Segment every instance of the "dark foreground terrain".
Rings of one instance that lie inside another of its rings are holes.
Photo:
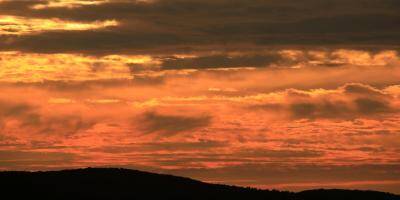
[[[259,199],[282,200],[395,200],[400,200],[400,196],[387,193],[368,191],[336,190],[315,190],[305,191],[297,193],[263,190],[205,183],[186,178],[167,175],[163,175],[124,169],[99,169],[87,168],[89,169],[70,170],[47,172],[0,172],[0,199],[11,200],[27,199],[32,200],[41,200],[45,199],[60,200],[105,200],[136,199],[151,200],[156,199],[165,200],[169,199],[202,200],[208,200],[241,199],[246,200]]]

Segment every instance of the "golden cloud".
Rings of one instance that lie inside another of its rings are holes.
[[[115,20],[95,21],[90,23],[76,22],[72,21],[68,21],[55,18],[51,19],[30,18],[13,16],[9,15],[0,15],[0,35],[18,35],[31,34],[49,31],[79,31],[99,29],[110,27],[118,26],[120,24]]]

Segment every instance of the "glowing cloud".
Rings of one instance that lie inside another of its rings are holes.
[[[55,19],[37,19],[21,17],[2,15],[0,18],[0,35],[18,35],[38,33],[48,31],[61,31],[59,30],[68,31],[79,31],[97,29],[101,29],[109,27],[118,26],[118,22],[115,20],[97,21],[90,23],[85,23],[69,21],[62,20],[54,18]]]
[[[107,2],[110,0],[51,0],[44,4],[37,4],[31,7],[34,9],[39,9],[37,10],[48,8],[55,8],[59,7],[74,8],[87,5],[96,5]]]

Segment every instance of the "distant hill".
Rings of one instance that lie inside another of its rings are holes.
[[[186,178],[168,175],[164,175],[125,169],[106,169],[89,168],[85,169],[42,172],[0,172],[0,199],[9,200],[17,200],[21,199],[34,200],[124,200],[133,200],[137,199],[150,200],[233,200],[237,199],[250,200],[341,200],[400,200],[400,196],[387,193],[371,191],[335,190],[314,190],[299,192],[299,193],[264,190],[206,183]]]

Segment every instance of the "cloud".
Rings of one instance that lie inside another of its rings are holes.
[[[385,73],[375,73],[378,67],[359,70],[367,76],[383,77],[376,84],[356,83],[341,84],[340,76],[352,77],[360,74],[341,68],[326,68],[318,72],[313,69],[287,69],[259,68],[248,71],[242,69],[237,71],[201,70],[191,75],[179,76],[166,76],[163,84],[137,84],[127,80],[122,81],[106,80],[74,82],[54,81],[39,83],[15,83],[1,84],[0,112],[3,117],[0,136],[0,168],[6,170],[24,169],[29,170],[41,170],[55,168],[97,166],[134,166],[144,170],[153,170],[188,176],[207,181],[221,181],[225,183],[258,186],[286,184],[310,184],[310,178],[316,183],[347,183],[355,181],[384,181],[398,179],[399,144],[399,87],[391,84],[398,82],[392,68],[385,68]],[[338,81],[321,88],[316,84],[315,79],[323,79],[324,84],[334,71],[339,73],[331,79]],[[386,82],[392,74],[391,82]],[[136,102],[144,107],[135,106]],[[246,182],[249,178],[255,182]]]
[[[324,153],[322,152],[317,151],[313,150],[279,150],[259,149],[255,148],[253,149],[243,150],[237,153],[238,156],[242,156],[246,158],[278,158],[282,160],[290,158],[311,158],[320,157],[324,155]]]
[[[6,129],[8,134],[15,132],[17,133],[24,132],[28,132],[32,134],[49,135],[72,135],[80,131],[89,129],[96,124],[96,121],[89,119],[83,119],[80,115],[74,114],[65,114],[53,115],[46,113],[41,113],[41,105],[34,105],[27,101],[23,103],[9,103],[0,100],[0,128]],[[12,123],[8,123],[11,121]]]
[[[12,119],[18,119],[25,124],[29,124],[35,122],[37,118],[36,110],[37,108],[36,107],[24,102],[12,102],[4,101],[0,99],[0,130],[4,129],[5,123],[6,125],[7,120]]]
[[[347,84],[341,88],[344,90],[342,91],[346,94],[357,95],[366,95],[376,97],[383,97],[387,95],[384,91],[377,89],[368,85],[358,84],[354,84]]]
[[[0,53],[0,153],[0,169],[46,169],[54,167],[117,165],[141,165],[146,170],[155,168],[173,173],[209,180],[221,179],[227,183],[239,183],[248,185],[309,183],[310,179],[324,183],[399,180],[399,165],[400,73],[398,52],[400,43],[399,13],[400,3],[395,0],[305,0],[301,1],[285,0],[154,0],[148,1],[120,0],[0,1],[0,19],[9,19],[0,21],[0,51],[14,51]],[[250,177],[254,182],[246,182]]]
[[[282,93],[278,94],[284,99],[279,102],[273,103],[258,104],[252,108],[254,108],[276,113],[286,112],[291,117],[295,119],[351,119],[361,117],[374,118],[378,118],[386,114],[398,113],[399,109],[392,103],[399,101],[393,99],[395,95],[385,92],[385,89],[381,90],[375,88],[367,85],[353,83],[351,84],[347,84],[335,90],[322,90],[306,91],[290,89]]]
[[[23,103],[14,103],[3,101],[0,100],[0,118],[5,117],[10,117],[21,116],[33,110],[33,107],[27,104]]]
[[[162,64],[162,69],[168,70],[169,69],[193,69],[216,68],[224,68],[247,67],[266,67],[273,63],[275,63],[283,59],[278,53],[274,54],[270,54],[262,55],[248,55],[234,56],[224,55],[204,56],[192,58],[172,58],[164,59]]]
[[[112,153],[114,154],[121,153],[148,152],[148,153],[159,151],[180,152],[207,151],[214,149],[227,147],[230,145],[226,142],[200,140],[202,141],[188,142],[162,142],[140,143],[129,144],[118,146],[106,146],[92,149],[92,151],[97,152]]]
[[[31,34],[20,37],[14,36],[1,36],[1,49],[49,53],[72,52],[95,54],[127,53],[158,54],[172,54],[180,52],[241,49],[245,46],[249,49],[289,46],[295,47],[300,45],[313,46],[339,46],[343,47],[356,46],[367,48],[371,46],[388,49],[398,48],[400,41],[398,23],[399,16],[398,11],[400,5],[392,0],[383,0],[378,2],[373,0],[358,0],[354,1],[334,0],[327,1],[305,0],[300,3],[288,0],[280,1],[237,1],[233,2],[225,0],[158,0],[156,1],[108,1],[76,6],[45,6],[40,9],[33,9],[38,4],[46,4],[46,1],[6,1],[0,2],[0,11],[6,15],[31,18],[54,19],[90,23],[98,21],[115,20],[119,22],[118,26],[105,29],[85,31],[69,31],[45,32],[38,34]]]
[[[87,130],[94,126],[97,122],[93,120],[87,119],[82,119],[82,117],[78,115],[66,115],[62,116],[57,116],[59,117],[53,116],[47,117],[47,116],[39,118],[33,123],[25,124],[31,126],[32,129],[40,134],[51,135],[61,135],[70,136],[81,131]]]
[[[72,166],[74,162],[78,159],[82,159],[82,156],[76,155],[71,153],[61,152],[39,152],[31,151],[9,150],[0,150],[0,170],[8,169],[19,170],[24,170],[43,169],[43,167],[39,168],[36,166],[46,164],[50,168],[56,166],[56,168],[61,168],[64,166]]]
[[[382,113],[388,113],[396,111],[396,109],[395,108],[391,108],[388,102],[371,99],[365,98],[355,99],[355,103],[359,112],[366,115],[370,114],[370,115]]]
[[[77,31],[106,28],[112,26],[116,26],[119,24],[115,21],[110,20],[102,22],[98,21],[92,23],[81,23],[66,21],[55,19],[33,19],[20,17],[8,16],[0,16],[0,35],[15,35],[32,34],[49,31],[58,31],[62,30],[69,31]]]
[[[257,187],[264,187],[269,189],[276,188],[283,183],[292,185],[284,189],[297,190],[311,189],[317,185],[328,185],[331,183],[342,183],[358,181],[394,181],[398,181],[400,175],[397,169],[398,164],[372,164],[350,165],[330,165],[308,164],[293,166],[284,166],[278,163],[265,163],[261,164],[247,164],[217,168],[194,168],[163,170],[162,171],[175,174],[198,178],[205,181],[234,184],[243,185],[251,185]],[[364,187],[370,189],[378,187],[378,183]],[[397,188],[393,186],[392,191],[398,192]],[[304,184],[303,187],[296,187],[296,185],[301,185],[300,183]],[[307,183],[314,183],[314,185],[307,186]],[[400,184],[397,182],[396,186]]]
[[[148,112],[143,115],[140,120],[136,122],[139,126],[139,129],[145,134],[151,134],[155,133],[161,135],[159,136],[167,137],[182,133],[193,131],[199,128],[207,127],[211,122],[211,117],[207,116],[194,116],[172,115],[168,115],[160,114],[153,112]]]

